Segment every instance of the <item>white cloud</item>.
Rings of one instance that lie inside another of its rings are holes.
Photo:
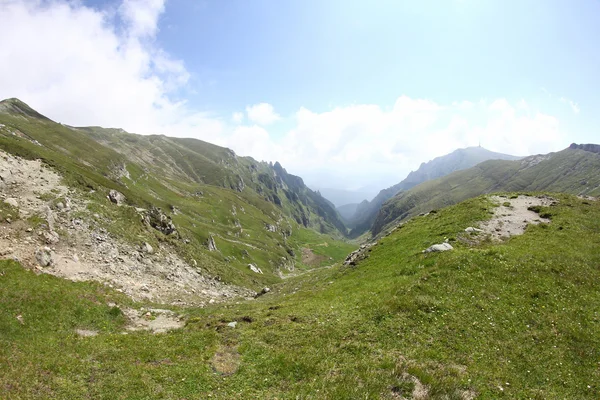
[[[164,12],[164,6],[165,0],[124,0],[119,9],[121,15],[123,20],[127,25],[129,30],[130,35],[136,37],[153,36],[157,33],[159,16]]]
[[[549,97],[555,99],[557,98],[559,102],[563,104],[567,104],[575,114],[579,114],[580,112],[580,108],[577,102],[563,96],[560,97],[556,96],[546,89],[546,88],[542,87],[541,90]]]
[[[580,110],[580,109],[577,103],[576,104],[573,100],[563,97],[561,97],[560,100],[562,103],[567,104],[569,105],[571,109],[575,114],[579,114]]]
[[[377,105],[353,105],[319,113],[303,108],[299,109],[295,116],[295,127],[276,140],[265,134],[256,134],[251,153],[245,150],[250,144],[238,142],[239,136],[227,143],[239,152],[279,161],[290,171],[306,178],[307,182],[322,187],[357,188],[377,181],[383,187],[396,183],[403,179],[409,171],[418,168],[421,162],[446,154],[458,148],[481,145],[491,150],[516,155],[525,155],[555,151],[568,145],[565,135],[560,131],[559,122],[554,116],[533,112],[524,100],[512,104],[505,99],[497,99],[493,101],[469,102],[459,101],[447,105],[421,99],[413,99],[402,95],[391,109],[387,110]]]
[[[243,122],[244,116],[245,115],[241,112],[234,112],[232,116],[232,120],[235,124],[239,124]]]
[[[260,125],[266,126],[271,124],[277,121],[282,118],[274,111],[273,105],[266,103],[261,103],[246,107],[246,112],[249,120]]]
[[[460,147],[482,145],[491,150],[521,155],[557,150],[569,144],[555,117],[535,111],[523,100],[513,104],[503,98],[492,101],[466,101],[462,99],[446,104],[404,96],[399,97],[391,108],[378,105],[357,104],[321,112],[300,108],[284,125],[293,127],[285,132],[270,132],[266,127],[281,119],[271,104],[263,103],[248,106],[245,113],[238,112],[224,118],[190,108],[185,101],[176,99],[173,94],[190,79],[183,61],[173,58],[156,44],[154,38],[158,31],[158,22],[165,6],[163,0],[123,0],[113,11],[100,11],[85,7],[81,2],[59,1],[0,1],[0,20],[5,34],[0,37],[0,98],[19,97],[50,118],[72,125],[96,125],[121,128],[138,133],[161,133],[174,136],[193,137],[233,148],[240,154],[271,161],[279,160],[290,172],[303,176],[309,182],[324,187],[352,188],[374,183],[383,187],[398,182],[421,163]],[[577,104],[565,99],[575,113],[579,110]]]
[[[0,98],[18,97],[52,119],[72,125],[95,125],[121,127],[129,131],[141,133],[175,133],[182,135],[200,135],[208,139],[218,138],[223,128],[218,120],[205,113],[197,113],[188,109],[185,102],[171,99],[172,92],[188,82],[189,74],[182,61],[171,57],[154,43],[153,38],[156,33],[159,16],[164,11],[164,0],[126,0],[114,11],[100,11],[85,7],[79,2],[60,1],[44,2],[32,0],[0,3],[0,18],[4,31],[11,34],[0,35]]]

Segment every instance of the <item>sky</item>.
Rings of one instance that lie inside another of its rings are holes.
[[[481,145],[489,150],[522,156],[560,150],[572,143],[600,143],[600,47],[599,0],[448,0],[444,1],[356,0],[0,0],[0,16],[5,34],[0,35],[0,98],[16,97],[57,122],[75,126],[119,127],[134,133],[196,138],[231,148],[239,155],[280,162],[289,172],[301,176],[311,187],[353,190],[368,187],[375,191],[396,184],[423,162],[462,147]]]

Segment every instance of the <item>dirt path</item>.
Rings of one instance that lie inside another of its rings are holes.
[[[486,233],[491,235],[492,239],[497,240],[501,240],[512,236],[524,234],[526,227],[530,224],[549,223],[550,219],[541,218],[539,214],[527,208],[537,206],[549,206],[557,201],[548,197],[537,197],[520,195],[516,198],[510,199],[506,197],[494,196],[490,197],[490,200],[500,205],[494,211],[494,215],[492,219],[482,224],[481,229]]]
[[[98,226],[99,215],[89,215],[86,202],[75,192],[61,184],[61,176],[38,161],[25,160],[0,151],[0,200],[18,208],[20,221],[0,221],[0,257],[19,260],[25,267],[75,281],[95,280],[107,284],[137,300],[149,300],[161,303],[202,306],[208,303],[221,302],[237,297],[252,297],[255,293],[243,288],[227,285],[202,275],[199,269],[191,266],[166,246],[148,251],[137,245],[126,243],[114,237]],[[52,261],[47,267],[41,267],[34,254],[42,249]],[[26,218],[36,216],[44,222],[34,230]],[[50,199],[61,198],[60,204]]]

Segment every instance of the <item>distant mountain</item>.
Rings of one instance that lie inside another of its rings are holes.
[[[516,160],[520,157],[493,152],[480,147],[470,147],[456,150],[449,154],[434,159],[421,165],[416,171],[412,171],[403,181],[389,188],[383,190],[371,201],[364,201],[358,206],[354,216],[349,219],[348,225],[351,229],[351,237],[357,237],[370,229],[383,203],[398,193],[409,189],[421,183],[450,174],[450,173],[472,167],[484,161],[491,160]]]
[[[336,208],[337,211],[344,221],[348,221],[349,220],[355,215],[357,207],[360,205],[356,203],[351,203],[353,204],[347,204]]]
[[[471,168],[455,172],[447,176],[425,182],[409,190],[400,192],[383,205],[377,215],[371,230],[373,235],[377,235],[388,226],[395,225],[400,221],[411,216],[457,203],[469,198],[488,193],[500,191],[551,191],[594,196],[600,195],[600,145],[592,144],[573,144],[568,148],[559,152],[526,157],[518,161],[502,160],[492,160],[481,163]]]
[[[353,203],[359,203],[366,199],[372,198],[372,192],[364,190],[359,189],[355,191],[349,190],[329,188],[319,188],[318,191],[321,195],[327,199],[337,207]]]

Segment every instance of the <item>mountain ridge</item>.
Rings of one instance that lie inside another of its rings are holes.
[[[547,190],[574,194],[595,196],[600,194],[600,177],[597,173],[600,167],[599,145],[591,144],[578,145],[574,144],[559,152],[529,156],[518,160],[490,160],[465,170],[457,171],[444,177],[425,182],[407,191],[399,193],[383,204],[373,224],[371,231],[374,236],[379,235],[386,227],[395,225],[399,222],[411,216],[456,203],[478,195],[502,191],[532,191]]]
[[[355,246],[342,242],[347,230],[333,205],[317,193],[307,188],[302,179],[288,173],[279,162],[272,164],[238,156],[231,150],[198,140],[155,135],[144,136],[128,133],[119,128],[72,127],[54,122],[17,99],[0,101],[0,149],[16,156],[31,160],[39,159],[59,173],[67,186],[77,189],[82,202],[93,204],[98,215],[108,214],[106,220],[115,220],[115,224],[103,228],[129,240],[141,240],[127,232],[139,230],[147,242],[157,245],[155,234],[146,228],[134,211],[144,209],[144,218],[160,218],[173,223],[178,236],[170,236],[168,247],[190,265],[196,263],[209,275],[246,287],[254,287],[279,280],[281,274],[290,273],[296,268],[310,268],[345,257],[343,249],[351,249]],[[106,208],[106,198],[112,190],[119,192],[124,206],[116,209]],[[315,243],[328,243],[331,247],[314,247]],[[258,274],[249,269],[248,264],[255,264]],[[159,235],[159,242],[167,239]]]
[[[456,150],[443,156],[437,157],[427,162],[423,162],[418,169],[409,173],[406,178],[397,184],[386,189],[381,190],[377,196],[370,201],[364,201],[358,206],[354,216],[350,218],[348,224],[351,229],[350,237],[357,237],[371,229],[372,226],[382,205],[389,199],[398,193],[409,189],[425,181],[443,176],[458,170],[468,168],[487,160],[494,159],[518,159],[519,157],[490,151],[481,147],[469,147]]]

